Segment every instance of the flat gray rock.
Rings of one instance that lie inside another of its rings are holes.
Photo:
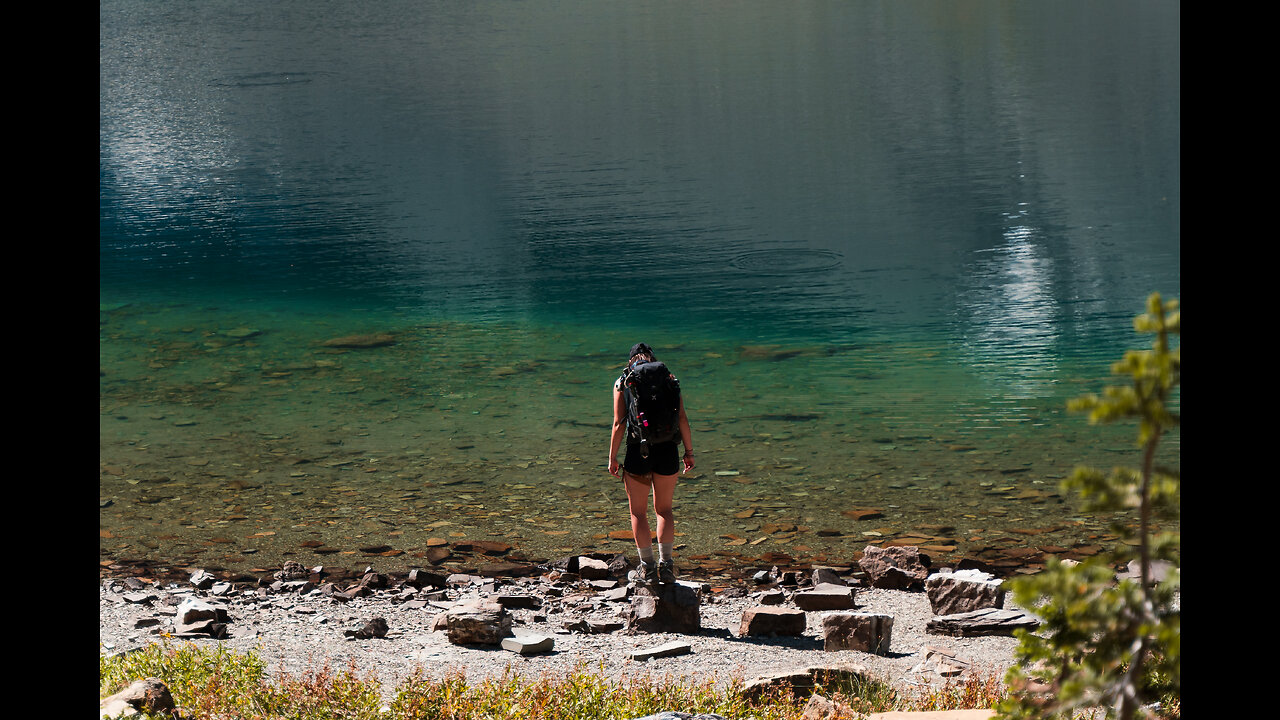
[[[687,643],[679,641],[673,641],[662,645],[632,652],[629,657],[633,660],[642,661],[654,658],[670,657],[687,654],[692,652],[691,646]]]
[[[620,621],[615,621],[588,619],[586,622],[589,628],[590,634],[603,634],[615,632],[624,628],[624,623]]]
[[[852,609],[854,605],[854,598],[853,589],[848,587],[840,588],[830,585],[821,585],[818,589],[796,593],[792,598],[798,607],[807,611],[840,610]]]
[[[1015,630],[1022,628],[1033,630],[1039,627],[1040,621],[1030,614],[1020,611],[990,608],[969,612],[935,617],[926,624],[926,631],[930,633],[949,635],[959,637],[969,637],[991,635],[1012,635]]]
[[[536,634],[524,634],[505,638],[500,642],[503,649],[523,655],[527,655],[546,652],[550,652],[554,647],[554,638],[549,636]]]

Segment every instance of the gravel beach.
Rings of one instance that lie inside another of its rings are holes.
[[[255,653],[267,662],[270,670],[302,674],[325,666],[338,671],[353,667],[361,675],[374,673],[388,693],[419,669],[425,677],[441,677],[460,670],[472,681],[512,671],[528,677],[557,676],[581,667],[611,677],[683,678],[720,684],[787,670],[834,663],[856,663],[873,675],[898,687],[941,683],[937,672],[912,671],[925,660],[927,647],[940,648],[979,671],[1003,672],[1012,662],[1016,639],[1000,636],[961,638],[926,633],[926,623],[934,616],[924,592],[857,588],[856,611],[890,614],[893,618],[891,649],[885,656],[853,651],[823,651],[822,612],[807,612],[804,635],[787,637],[738,637],[743,611],[760,603],[749,586],[705,595],[700,607],[702,632],[696,634],[611,632],[591,634],[565,631],[564,624],[581,619],[620,621],[627,602],[579,601],[573,606],[548,597],[540,609],[512,609],[514,633],[553,636],[555,649],[548,653],[524,656],[496,647],[454,645],[432,626],[437,615],[454,602],[483,597],[496,591],[492,582],[450,587],[446,601],[407,602],[389,590],[341,603],[320,593],[272,593],[252,588],[233,590],[220,598],[181,582],[136,589],[109,578],[100,585],[100,652],[105,655],[133,650],[161,640],[172,628],[173,615],[181,598],[194,596],[224,605],[230,618],[227,638],[192,637],[169,640]],[[691,653],[636,662],[631,653],[674,641],[689,643]],[[385,638],[350,639],[343,634],[381,616],[389,627]],[[544,583],[527,577],[501,585],[502,592],[536,592]]]

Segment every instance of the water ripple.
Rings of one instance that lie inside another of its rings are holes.
[[[285,72],[272,71],[234,75],[210,81],[210,86],[221,87],[249,87],[289,85],[310,83],[318,73],[306,72]]]
[[[821,271],[836,268],[842,264],[843,258],[839,253],[822,250],[800,250],[776,249],[749,252],[740,255],[731,260],[731,265],[738,269],[758,274],[781,275],[786,274]]]

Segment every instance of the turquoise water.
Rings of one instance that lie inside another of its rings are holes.
[[[1088,550],[1107,539],[1106,518],[1087,516],[1056,485],[1077,464],[1136,464],[1132,428],[1095,428],[1064,411],[1065,399],[1101,388],[1111,361],[1148,342],[1130,330],[1148,292],[1179,295],[1179,10],[1176,3],[864,3],[474,3],[190,5],[108,2],[101,5],[100,258],[100,488],[103,561],[252,568],[298,561],[394,568],[421,565],[429,545],[496,538],[531,558],[629,545],[607,535],[628,528],[622,488],[605,472],[611,385],[632,342],[648,341],[680,376],[694,428],[699,467],[680,482],[676,512],[683,557],[753,562],[770,553],[837,563],[870,541],[919,541],[944,557],[1010,558],[1009,547]],[[384,335],[373,347],[334,347],[334,339]],[[1162,461],[1178,464],[1177,435],[1164,444]]]

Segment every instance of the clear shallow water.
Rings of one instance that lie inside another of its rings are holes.
[[[685,384],[700,465],[678,494],[684,555],[781,552],[836,561],[872,541],[924,531],[930,543],[972,555],[1010,545],[1063,547],[1100,542],[1104,519],[1083,517],[1055,485],[1076,464],[1136,463],[1130,428],[1097,429],[1063,411],[1066,398],[1101,388],[1110,362],[1145,342],[1129,329],[1148,292],[1179,295],[1179,8],[1164,3],[1043,7],[1001,3],[767,4],[437,4],[160,7],[113,1],[101,8],[101,514],[103,559],[268,568],[282,560],[368,562],[361,547],[402,552],[379,562],[418,565],[429,538],[502,539],[536,556],[628,544],[598,537],[627,527],[622,489],[604,471],[610,387],[627,347],[640,338],[658,347]],[[361,350],[326,347],[325,340],[366,333],[391,333],[395,343]],[[883,517],[856,521],[840,512],[870,505]],[[1178,463],[1176,436],[1163,459]]]

